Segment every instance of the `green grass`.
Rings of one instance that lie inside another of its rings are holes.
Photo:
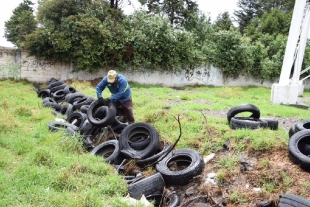
[[[48,130],[47,123],[55,119],[50,109],[42,106],[42,99],[38,98],[36,92],[31,83],[26,81],[0,80],[0,197],[1,201],[0,206],[129,206],[122,198],[127,195],[127,187],[125,181],[115,173],[115,169],[98,158],[89,154],[83,147],[79,137],[70,137],[61,132],[52,132]],[[180,118],[182,136],[176,148],[193,148],[200,152],[203,156],[221,151],[225,142],[230,139],[232,149],[230,157],[222,158],[216,161],[219,180],[225,180],[225,171],[230,168],[235,167],[239,153],[246,151],[267,151],[273,149],[283,149],[287,148],[288,134],[282,127],[275,131],[266,129],[250,130],[231,130],[226,117],[208,116],[202,112],[210,110],[219,112],[240,104],[250,103],[260,107],[262,117],[272,116],[277,117],[296,117],[301,120],[310,118],[310,111],[282,105],[273,105],[270,101],[270,89],[255,87],[210,87],[206,86],[192,87],[186,87],[181,90],[156,86],[131,83],[136,122],[147,122],[151,124],[158,130],[161,139],[174,143],[180,135],[180,130],[177,118]],[[95,90],[87,81],[73,81],[71,85],[75,87],[79,92],[96,97]],[[271,192],[278,187],[269,177],[265,177],[262,181],[264,189]],[[238,190],[228,197],[236,203],[244,203],[244,198]],[[281,176],[284,182],[282,188],[289,188],[293,180],[283,172]],[[269,167],[268,160],[263,160],[263,166]],[[105,90],[102,97],[109,97],[109,93]],[[310,98],[310,92],[305,91],[304,96]]]

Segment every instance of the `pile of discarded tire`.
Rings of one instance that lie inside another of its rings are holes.
[[[227,115],[227,119],[230,125],[231,130],[232,129],[249,129],[268,128],[272,130],[277,130],[278,128],[278,120],[274,119],[266,118],[261,118],[260,115],[260,109],[256,106],[252,104],[242,104],[231,108],[228,112]],[[248,111],[249,113],[250,111],[251,115],[247,117],[241,116],[236,116]]]
[[[309,172],[310,172],[310,120],[301,120],[292,125],[288,133],[289,137],[289,141],[288,146],[289,156],[292,161],[293,162],[298,165],[303,169]]]
[[[56,116],[60,114],[66,117],[66,121],[53,121],[48,123],[48,126],[51,131],[57,131],[64,128],[64,132],[70,135],[81,135],[85,148],[93,155],[103,157],[104,161],[114,166],[117,172],[127,181],[129,196],[138,200],[144,195],[149,201],[153,201],[155,206],[167,206],[172,207],[180,205],[180,198],[176,192],[165,189],[166,185],[188,185],[194,178],[202,173],[204,166],[203,157],[195,150],[189,148],[173,150],[171,145],[167,142],[161,141],[158,131],[150,124],[143,122],[137,122],[130,125],[126,124],[121,110],[115,108],[114,104],[110,102],[107,104],[102,103],[90,96],[86,96],[62,81],[52,78],[48,83],[47,88],[38,92],[38,96],[43,99],[43,106],[52,108],[52,112]],[[154,166],[157,172],[146,178],[141,171],[136,171],[129,174],[125,171],[126,164],[133,159],[139,170],[149,166]]]

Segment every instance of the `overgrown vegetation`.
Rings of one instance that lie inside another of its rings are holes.
[[[0,80],[0,167],[1,171],[0,180],[0,193],[1,205],[8,206],[130,206],[120,199],[127,194],[126,182],[115,173],[115,169],[102,161],[99,157],[91,156],[82,146],[81,140],[77,137],[68,137],[62,132],[52,132],[48,130],[47,123],[54,120],[51,110],[42,106],[42,99],[37,97],[36,92],[31,83],[24,81]],[[271,105],[270,100],[270,89],[254,87],[224,87],[220,88],[203,86],[197,87],[186,87],[181,90],[158,86],[130,83],[132,88],[134,105],[135,120],[152,124],[160,132],[160,139],[174,144],[179,135],[179,127],[175,117],[179,116],[182,129],[182,136],[176,148],[191,148],[197,150],[204,156],[214,153],[218,154],[214,161],[213,171],[217,174],[219,182],[228,184],[233,182],[234,176],[239,177],[241,171],[237,164],[239,155],[247,154],[261,158],[255,170],[262,174],[255,174],[256,184],[263,189],[262,193],[254,195],[262,198],[286,192],[295,187],[301,189],[301,193],[309,190],[307,182],[302,182],[302,178],[294,177],[296,170],[274,168],[272,158],[263,155],[270,154],[278,150],[282,152],[287,150],[288,136],[287,131],[281,127],[277,130],[260,129],[256,130],[231,130],[226,118],[213,115],[208,115],[208,111],[213,111],[217,114],[234,106],[245,103],[250,103],[260,107],[261,117],[295,117],[301,120],[310,118],[310,111],[282,105]],[[251,198],[242,189],[235,187],[227,192],[228,201],[245,207]],[[95,90],[88,82],[74,81],[70,84],[83,94],[95,96]],[[229,152],[223,153],[223,144],[229,140],[231,144]],[[310,92],[305,90],[304,97],[310,97]],[[105,90],[102,97],[107,97],[109,93]],[[270,174],[271,170],[275,170],[276,174]],[[148,173],[155,169],[148,168]],[[281,159],[287,155],[282,153]]]
[[[146,5],[147,9],[137,11],[130,15],[125,15],[121,9],[120,0],[97,0],[93,1],[81,0],[40,0],[36,17],[38,28],[33,28],[35,22],[34,17],[31,13],[31,1],[24,0],[6,23],[6,31],[5,35],[9,41],[22,48],[29,50],[30,54],[42,58],[74,64],[74,70],[83,70],[89,72],[95,72],[103,68],[107,69],[116,67],[120,70],[132,69],[137,70],[157,70],[177,72],[184,69],[191,70],[200,66],[213,64],[221,69],[226,77],[237,77],[241,75],[247,75],[263,81],[268,80],[273,81],[278,78],[280,73],[294,4],[293,0],[275,0],[271,1],[261,0],[238,0],[238,9],[234,13],[235,17],[230,17],[227,12],[219,15],[215,22],[211,22],[209,16],[199,11],[197,3],[191,0],[183,1],[172,1],[160,0],[152,1],[140,0],[141,5]],[[303,65],[305,69],[310,63],[310,51],[307,45]],[[233,25],[233,20],[239,25]],[[30,20],[23,21],[25,17]]]

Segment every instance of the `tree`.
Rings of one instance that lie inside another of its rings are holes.
[[[237,4],[237,8],[238,6],[239,10],[234,10],[235,20],[239,25],[239,29],[242,35],[244,33],[245,29],[250,22],[257,16],[258,16],[259,11],[258,8],[260,7],[259,4],[260,0],[238,0]]]
[[[258,17],[253,20],[247,27],[245,31],[246,35],[251,38],[253,42],[262,36],[267,34],[273,36],[274,38],[279,34],[287,35],[289,31],[291,21],[292,13],[293,12],[287,13],[286,13],[276,8],[271,11],[271,12],[263,14],[261,18]]]
[[[233,26],[232,20],[231,20],[228,12],[224,12],[224,13],[219,14],[213,25],[213,29],[214,27],[215,31],[224,30],[231,30],[229,29],[234,27]]]
[[[198,12],[198,5],[195,1],[189,0],[139,0],[139,2],[143,5],[147,5],[149,12],[156,14],[163,13],[167,15],[169,20],[171,24],[176,25],[183,25],[195,14]]]
[[[4,37],[18,47],[21,47],[25,41],[25,37],[28,33],[29,34],[35,30],[36,28],[37,23],[33,14],[33,9],[30,7],[34,4],[29,0],[25,0],[21,3],[20,3],[18,7],[13,10],[13,14],[9,20],[5,22]]]

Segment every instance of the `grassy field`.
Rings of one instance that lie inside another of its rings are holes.
[[[42,99],[37,97],[36,91],[32,84],[26,81],[0,80],[0,87],[0,206],[131,206],[121,198],[127,195],[127,188],[126,183],[109,164],[104,163],[100,158],[91,155],[84,150],[81,142],[78,137],[70,137],[61,132],[52,132],[48,130],[47,123],[55,119],[50,109],[42,106]],[[136,122],[147,122],[151,124],[158,130],[161,139],[173,143],[181,135],[177,117],[180,118],[182,136],[176,148],[194,148],[204,156],[221,151],[224,143],[229,139],[232,144],[234,155],[227,158],[222,158],[216,161],[218,178],[225,180],[225,174],[223,170],[236,163],[238,154],[245,151],[262,152],[279,149],[286,149],[289,137],[287,131],[281,128],[274,130],[259,129],[255,130],[231,130],[225,117],[207,115],[206,111],[220,112],[240,104],[249,103],[258,106],[261,112],[261,117],[295,117],[301,120],[310,118],[310,111],[282,105],[273,105],[270,101],[270,89],[255,87],[212,87],[204,86],[176,89],[150,85],[131,84],[134,106],[134,111]],[[95,96],[95,89],[87,82],[74,81],[70,84],[83,94]],[[303,97],[310,97],[310,93],[306,90]],[[109,93],[105,90],[102,97],[108,97]],[[276,187],[271,192],[279,192]],[[270,191],[265,184],[265,191]],[[229,195],[232,199],[236,194]]]

